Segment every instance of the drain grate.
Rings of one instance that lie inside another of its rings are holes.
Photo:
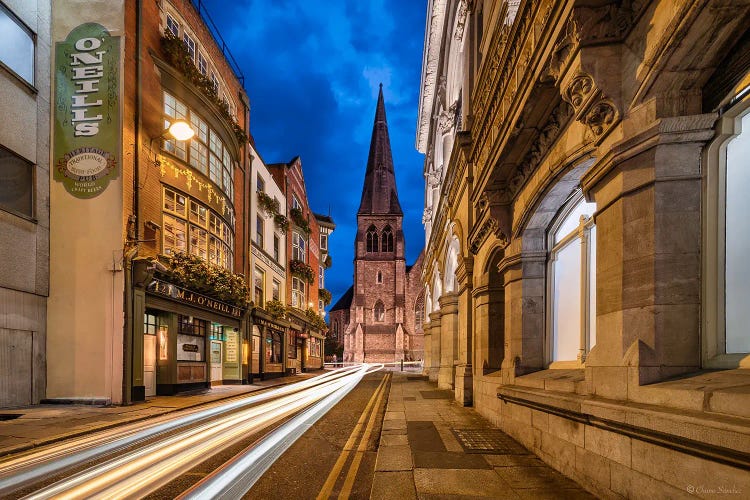
[[[451,429],[466,453],[499,454],[511,454],[515,455],[528,454],[526,449],[506,434],[498,429]]]
[[[23,416],[23,414],[0,414],[0,421],[4,421],[13,420]]]

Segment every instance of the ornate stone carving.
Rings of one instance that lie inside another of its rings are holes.
[[[591,93],[594,86],[592,78],[587,75],[580,75],[573,78],[573,79],[568,86],[563,95],[564,99],[571,104],[576,111],[581,107],[585,100]]]
[[[573,12],[574,31],[576,35],[576,41],[581,45],[620,41],[629,31],[649,2],[645,0],[623,0],[595,7],[576,7]]]
[[[614,104],[608,100],[601,100],[592,106],[586,115],[583,117],[582,122],[586,124],[597,136],[601,135],[614,121],[617,115]]]
[[[498,226],[498,222],[494,219],[489,217],[480,228],[472,239],[470,243],[470,250],[472,254],[476,255],[486,238],[492,233],[496,231]]]
[[[441,134],[445,134],[450,132],[453,129],[455,121],[455,113],[450,110],[452,109],[442,109],[438,115],[438,129]]]
[[[461,42],[463,38],[467,18],[467,14],[468,10],[467,0],[460,0],[457,11],[456,20],[456,24],[454,32],[454,39],[459,42]]]
[[[423,214],[422,220],[422,224],[424,225],[430,222],[431,222],[432,218],[433,208],[432,206],[428,207],[425,207]]]

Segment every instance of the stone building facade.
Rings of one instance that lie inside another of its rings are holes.
[[[454,390],[457,401],[475,408],[550,464],[602,498],[676,498],[718,490],[750,491],[749,337],[747,333],[748,267],[747,207],[750,106],[750,3],[743,1],[577,1],[430,0],[428,7],[416,148],[425,153],[425,224],[427,245],[422,276],[425,289],[425,372],[442,387]]]
[[[355,239],[354,284],[351,291],[347,291],[331,311],[330,325],[335,325],[333,332],[343,332],[344,361],[359,362],[390,362],[421,359],[423,355],[420,307],[415,308],[422,291],[421,280],[422,256],[411,266],[407,267],[405,261],[405,243],[402,227],[403,215],[398,198],[383,95],[382,85],[378,98],[361,201],[357,216],[358,229]]]
[[[0,132],[0,253],[0,374],[0,407],[39,403],[46,391],[46,361],[47,343],[46,307],[49,290],[49,254],[50,222],[49,189],[50,165],[49,156],[50,102],[51,0],[11,0],[0,3],[0,20],[9,49],[0,56],[0,106],[4,117]]]

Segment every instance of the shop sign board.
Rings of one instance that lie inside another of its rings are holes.
[[[121,56],[120,37],[111,36],[106,28],[96,23],[87,23],[74,28],[64,42],[56,42],[54,76],[55,80],[54,115],[54,179],[62,184],[71,195],[83,199],[92,198],[102,193],[111,181],[119,176],[121,165],[120,150],[121,146],[120,65]]]
[[[227,337],[225,344],[225,361],[228,363],[236,363],[238,359],[237,353],[238,353],[238,333],[229,333]]]
[[[241,318],[242,314],[242,310],[237,307],[185,289],[158,279],[153,279],[147,288],[148,292],[166,297],[188,304],[198,306],[216,312],[237,318]]]

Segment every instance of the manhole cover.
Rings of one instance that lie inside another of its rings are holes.
[[[499,454],[528,454],[528,451],[506,434],[500,430],[496,429],[451,429],[463,448],[468,453]]]
[[[445,391],[435,390],[433,391],[419,391],[423,399],[453,399],[453,394],[449,391]]]

